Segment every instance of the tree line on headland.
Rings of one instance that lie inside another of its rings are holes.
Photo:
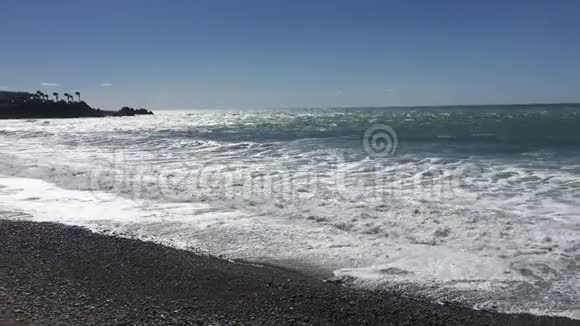
[[[32,98],[34,98],[40,100],[48,101],[49,99],[49,95],[44,93],[40,90],[33,94],[32,93]],[[65,101],[69,102],[73,102],[74,100],[74,96],[70,94],[64,92],[63,96],[68,100]],[[55,101],[58,102],[59,100],[59,93],[55,92],[51,94],[55,97]],[[74,93],[78,98],[78,102],[81,102],[81,95],[79,91],[77,91]]]
[[[77,91],[73,94],[65,93],[63,95],[65,99],[60,98],[60,94],[56,92],[52,93],[54,99],[50,99],[50,96],[40,91],[34,93],[24,92],[0,91],[0,119],[63,118],[96,117],[119,116],[150,115],[154,113],[145,109],[135,109],[128,107],[124,107],[117,111],[105,110],[90,107],[86,102],[81,100],[81,93]]]

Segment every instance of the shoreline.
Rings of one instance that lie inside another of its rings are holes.
[[[476,310],[453,304],[440,305],[416,298],[402,297],[393,292],[361,290],[343,286],[295,271],[266,264],[230,261],[163,246],[155,243],[94,233],[84,228],[53,223],[0,220],[0,325],[39,324],[138,324],[305,325],[357,324],[370,325],[580,325],[580,321],[560,317],[538,316],[526,314],[507,314]]]

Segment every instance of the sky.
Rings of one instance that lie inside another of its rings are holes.
[[[359,106],[394,106],[555,102],[580,102],[580,1],[570,0],[549,1],[527,0],[514,1],[408,0],[286,0],[52,0],[2,0],[2,18],[0,22],[0,89],[54,92],[81,92],[84,99],[94,107],[113,109],[126,105],[154,109],[261,108]]]

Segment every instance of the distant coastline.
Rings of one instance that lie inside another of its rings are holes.
[[[26,119],[49,118],[69,118],[92,117],[123,116],[148,115],[153,115],[153,112],[145,109],[134,109],[130,107],[124,107],[117,111],[111,110],[104,110],[97,108],[93,108],[80,98],[80,93],[76,92],[79,101],[75,101],[73,96],[69,94],[63,94],[67,100],[59,99],[59,93],[53,93],[54,100],[49,99],[49,96],[39,91],[35,93],[24,92],[0,91],[0,119]]]

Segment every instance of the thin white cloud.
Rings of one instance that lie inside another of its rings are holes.
[[[0,85],[0,90],[9,90],[10,88],[9,87],[4,85]]]
[[[102,87],[110,87],[114,86],[112,84],[107,82],[104,82],[99,85]]]
[[[42,82],[41,85],[43,86],[52,87],[56,87],[61,86],[57,83],[49,82]]]

